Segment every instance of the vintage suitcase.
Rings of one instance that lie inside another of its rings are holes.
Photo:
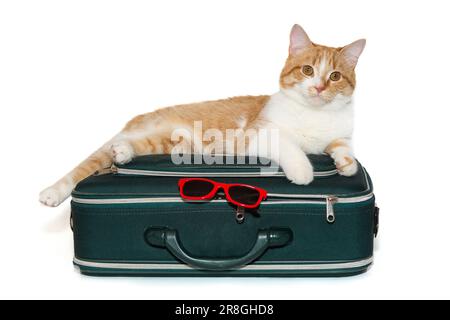
[[[264,165],[249,165],[250,159],[244,159],[247,164],[236,164],[238,158],[226,159],[230,164],[201,165],[195,164],[174,165],[169,156],[146,156],[137,158],[131,163],[87,178],[78,185],[72,195],[72,223],[75,251],[74,263],[85,275],[136,276],[348,276],[365,272],[373,262],[373,242],[378,229],[378,215],[371,180],[365,169],[360,165],[357,175],[349,178],[338,175],[332,160],[326,156],[311,156],[315,171],[315,181],[307,186],[300,186],[289,182],[281,172],[266,172]],[[179,195],[177,183],[181,177],[207,177],[220,182],[241,183],[262,187],[268,191],[267,201],[263,201],[257,212],[245,212],[243,223],[237,223],[236,214],[242,212],[220,198],[204,203],[192,203],[183,201]]]

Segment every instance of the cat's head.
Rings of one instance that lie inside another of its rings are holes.
[[[280,82],[281,90],[297,101],[313,108],[320,108],[337,109],[349,103],[352,98],[356,83],[355,70],[359,57],[363,51],[366,43],[363,39],[341,48],[334,48],[319,45],[312,43],[305,31],[298,25],[294,25],[291,32],[290,41],[289,56],[280,77]]]

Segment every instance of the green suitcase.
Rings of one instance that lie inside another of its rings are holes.
[[[331,158],[324,155],[310,156],[315,172],[314,182],[307,186],[300,186],[289,182],[281,171],[270,171],[267,166],[252,163],[261,163],[260,159],[227,157],[221,165],[189,164],[175,165],[167,155],[154,155],[137,158],[130,164],[113,168],[90,177],[78,184],[72,195],[72,223],[75,251],[74,263],[83,274],[102,276],[257,276],[349,276],[365,272],[373,262],[373,242],[378,229],[378,213],[370,177],[360,164],[356,176],[344,177],[338,174]],[[249,184],[268,190],[268,197],[255,212],[244,212],[234,207],[220,197],[209,202],[195,203],[183,201],[179,195],[178,180],[185,177],[206,177],[220,182]],[[235,214],[244,214],[244,222],[238,223]]]

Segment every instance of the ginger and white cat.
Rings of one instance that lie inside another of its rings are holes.
[[[181,128],[192,130],[195,121],[201,121],[204,130],[212,128],[222,130],[239,128],[244,129],[279,129],[279,162],[288,179],[297,184],[309,184],[313,179],[313,168],[306,155],[327,153],[334,159],[340,175],[351,176],[357,172],[358,166],[352,154],[351,141],[353,126],[353,114],[352,97],[355,87],[355,66],[365,46],[365,40],[360,40],[341,48],[333,48],[314,44],[300,26],[296,25],[291,30],[289,54],[280,77],[280,91],[270,96],[249,96],[170,107],[136,117],[130,121],[120,133],[52,186],[41,192],[39,201],[49,206],[57,206],[67,198],[77,183],[99,170],[109,167],[114,163],[123,164],[132,160],[135,156],[151,154],[169,154],[174,146],[171,135],[174,130]]]

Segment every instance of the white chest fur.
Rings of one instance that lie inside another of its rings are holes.
[[[280,129],[280,135],[281,139],[294,139],[305,153],[321,154],[331,142],[337,139],[347,138],[351,138],[353,130],[353,107],[351,103],[347,103],[341,106],[323,107],[312,107],[303,105],[294,100],[281,92],[273,95],[262,112],[261,115],[269,127]]]

